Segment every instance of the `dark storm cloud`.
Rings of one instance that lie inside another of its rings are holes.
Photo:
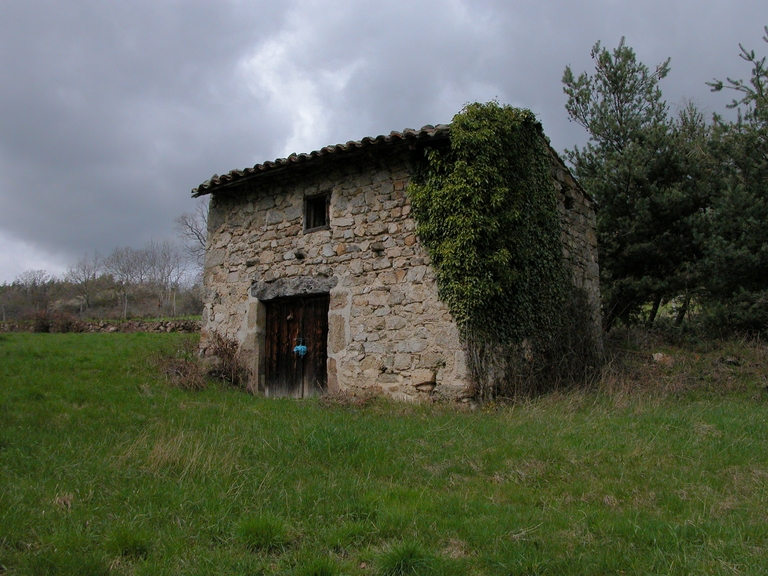
[[[411,2],[317,1],[106,2],[102,1],[37,2],[8,0],[0,5],[0,281],[9,281],[25,268],[60,269],[87,251],[110,252],[115,246],[139,246],[151,238],[171,234],[175,215],[192,209],[189,190],[212,175],[295,152],[305,152],[325,145],[430,123],[448,122],[466,101],[494,99],[535,110],[554,144],[560,150],[586,140],[582,129],[567,121],[560,79],[566,64],[578,72],[592,68],[588,51],[598,38],[610,49],[624,36],[643,62],[652,65],[672,56],[672,73],[662,86],[671,104],[690,97],[712,112],[721,112],[728,97],[709,94],[704,82],[714,77],[749,75],[737,57],[738,41],[760,49],[763,13],[755,3],[671,1],[666,2],[453,0]]]
[[[255,7],[222,3],[192,3],[20,2],[1,5],[2,34],[0,38],[0,144],[0,230],[70,261],[94,247],[107,252],[117,245],[139,245],[152,237],[170,233],[174,216],[188,208],[189,189],[207,177],[215,166],[251,163],[259,154],[259,134],[282,131],[274,118],[257,113],[258,99],[238,82],[238,59],[277,26],[282,16],[267,5]],[[0,279],[10,279],[0,271]]]

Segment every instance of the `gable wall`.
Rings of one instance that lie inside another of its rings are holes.
[[[593,201],[587,196],[555,153],[551,151],[552,158],[551,169],[553,182],[558,195],[558,206],[561,217],[563,254],[571,269],[573,284],[584,292],[589,306],[588,315],[592,323],[595,342],[601,345],[601,325],[598,252],[596,230],[596,218]]]
[[[209,217],[209,244],[204,273],[206,287],[203,340],[212,329],[238,340],[257,377],[256,381],[263,387],[264,377],[261,355],[265,312],[256,295],[272,286],[289,286],[303,276],[330,287],[328,390],[377,386],[393,397],[414,398],[433,390],[447,397],[460,396],[468,384],[464,354],[456,327],[446,306],[439,300],[429,258],[415,237],[416,225],[404,192],[410,178],[407,151],[393,152],[331,164],[308,173],[296,168],[287,174],[254,180],[251,189],[239,191],[235,197],[219,194],[212,200]],[[330,229],[303,234],[303,197],[331,190]],[[296,252],[304,253],[304,259],[297,259]]]

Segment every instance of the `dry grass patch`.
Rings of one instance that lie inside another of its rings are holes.
[[[625,406],[639,394],[648,397],[664,398],[699,392],[728,393],[740,393],[764,389],[768,398],[768,349],[765,341],[758,338],[735,341],[707,341],[683,346],[672,343],[665,338],[665,334],[636,329],[616,329],[606,336],[606,360],[598,386],[599,390],[611,397],[617,407]]]
[[[171,385],[177,388],[195,391],[204,389],[208,385],[207,378],[208,370],[198,355],[198,338],[194,336],[184,338],[174,343],[176,345],[167,345],[152,355],[152,362]]]
[[[156,476],[165,476],[170,475],[181,481],[188,477],[203,477],[209,475],[228,476],[234,473],[238,464],[241,447],[237,445],[222,447],[219,442],[221,437],[215,430],[210,432],[200,431],[183,431],[174,432],[164,429],[165,425],[157,424],[140,433],[136,438],[125,445],[117,455],[117,459],[123,466],[141,470]]]
[[[447,541],[441,548],[441,554],[455,560],[465,558],[472,555],[466,542],[460,539],[452,538]]]
[[[319,400],[321,406],[331,408],[335,407],[346,408],[363,408],[371,405],[377,401],[381,396],[380,391],[375,389],[360,389],[356,390],[342,390],[335,392],[330,392],[322,395]]]

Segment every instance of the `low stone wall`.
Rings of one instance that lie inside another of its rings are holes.
[[[158,321],[130,320],[117,323],[107,321],[89,322],[77,321],[69,332],[101,332],[108,333],[121,332],[125,333],[140,332],[168,332],[195,333],[200,331],[202,325],[201,321],[179,320]],[[6,322],[0,324],[0,332],[33,332],[33,324],[29,322]]]
[[[154,322],[139,320],[131,320],[112,325],[108,322],[99,322],[85,323],[86,328],[84,332],[169,332],[192,333],[200,332],[202,325],[202,321],[180,320],[174,320]]]

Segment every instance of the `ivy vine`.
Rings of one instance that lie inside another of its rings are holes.
[[[556,191],[551,178],[549,150],[540,125],[531,111],[494,102],[468,104],[454,117],[450,126],[450,146],[426,148],[423,163],[408,189],[420,239],[429,252],[436,275],[440,297],[448,305],[464,339],[474,350],[507,349],[528,355],[545,353],[561,324],[561,311],[571,283],[563,261],[561,230]],[[475,379],[484,379],[483,366],[475,366]]]

